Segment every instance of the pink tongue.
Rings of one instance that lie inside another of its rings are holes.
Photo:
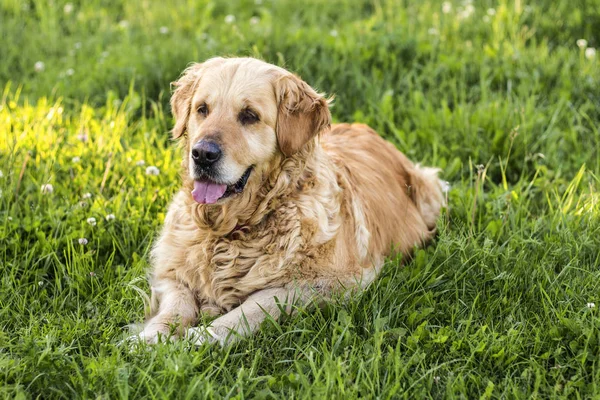
[[[201,204],[212,204],[222,197],[226,190],[228,186],[219,184],[207,182],[194,181],[194,188],[191,194],[195,201]]]

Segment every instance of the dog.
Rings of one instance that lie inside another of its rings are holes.
[[[170,204],[161,233],[152,249],[150,282],[152,290],[150,313],[141,332],[131,338],[155,344],[163,338],[186,338],[197,344],[208,342],[224,345],[254,333],[268,316],[275,319],[299,306],[324,301],[335,293],[347,293],[363,288],[376,278],[386,258],[395,253],[406,255],[432,238],[444,199],[437,169],[415,165],[368,126],[360,124],[331,124],[330,101],[294,74],[284,69],[253,58],[214,58],[191,65],[174,84],[171,105],[175,120],[172,136],[182,144],[181,188]],[[208,326],[195,326],[202,314],[218,317]]]

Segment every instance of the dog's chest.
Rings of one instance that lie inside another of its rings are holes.
[[[295,200],[281,203],[258,224],[238,227],[228,234],[222,235],[213,234],[207,229],[199,229],[185,212],[176,213],[184,207],[173,207],[166,221],[166,227],[153,252],[155,278],[172,276],[193,291],[203,312],[218,314],[238,306],[251,294],[262,289],[284,286],[291,283],[313,283],[328,275],[335,274],[334,253],[339,221],[339,205],[329,202],[320,201],[318,196],[311,194]]]
[[[306,259],[306,236],[299,219],[281,218],[270,218],[257,227],[249,228],[241,227],[225,237],[206,238],[201,245],[203,251],[199,252],[195,249],[190,249],[190,256],[195,255],[195,259],[190,260],[195,267],[190,270],[187,277],[195,291],[202,307],[210,311],[216,307],[220,312],[229,310],[242,302],[253,292],[270,287],[280,286],[296,278],[301,279],[301,276],[294,277],[294,271],[301,271],[296,267]]]

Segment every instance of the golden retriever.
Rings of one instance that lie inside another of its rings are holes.
[[[444,199],[437,169],[417,167],[367,125],[341,124],[332,126],[328,100],[295,75],[281,68],[253,58],[214,58],[187,68],[175,85],[170,105],[176,120],[172,135],[183,140],[182,186],[170,205],[162,231],[152,250],[151,286],[152,290],[151,313],[140,334],[131,337],[154,344],[162,337],[186,337],[195,343],[214,342],[225,344],[256,331],[267,314],[276,319],[293,304],[305,304],[317,299],[325,299],[334,292],[364,287],[376,277],[388,255],[395,251],[406,254],[432,237]],[[194,327],[201,313],[218,316],[208,327]]]

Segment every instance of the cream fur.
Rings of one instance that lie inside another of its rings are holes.
[[[170,204],[164,226],[152,250],[151,281],[154,307],[143,331],[136,338],[155,344],[162,336],[186,336],[197,343],[216,342],[223,344],[256,330],[268,314],[276,318],[293,303],[305,304],[316,298],[323,300],[334,291],[363,287],[376,278],[386,257],[395,251],[406,254],[432,237],[443,200],[436,169],[416,167],[402,154],[367,126],[343,124],[331,127],[327,100],[294,75],[282,69],[255,59],[219,58],[191,66],[177,84],[171,105],[177,121],[173,136],[183,136],[182,188]],[[204,136],[218,134],[227,157],[226,171],[235,171],[234,181],[250,164],[255,167],[243,192],[213,205],[196,204],[190,195],[192,180],[189,161],[190,145]],[[254,126],[241,126],[236,119],[237,111],[249,103],[259,111],[262,120]],[[199,101],[210,102],[213,112],[203,120],[194,113]],[[220,316],[208,327],[193,328],[201,313]]]

